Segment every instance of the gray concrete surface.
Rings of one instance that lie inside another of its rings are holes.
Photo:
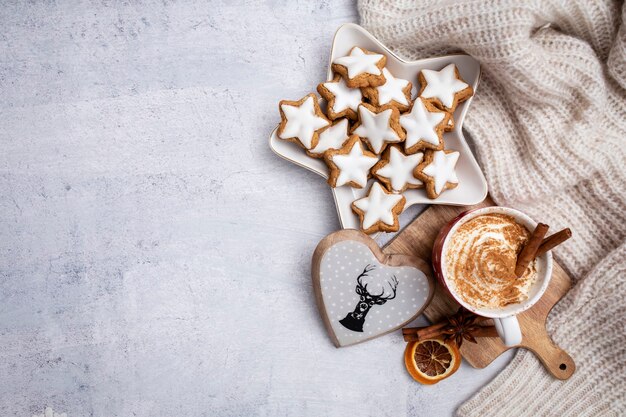
[[[0,13],[0,415],[27,416],[44,413],[45,406],[68,416],[361,416],[447,415],[500,370],[511,356],[504,356],[486,370],[475,370],[464,364],[457,376],[430,388],[412,382],[401,362],[404,344],[399,333],[337,351],[330,343],[317,312],[310,286],[309,259],[319,239],[339,227],[329,189],[322,179],[274,156],[267,146],[267,136],[277,122],[277,102],[282,98],[298,99],[324,78],[332,35],[339,24],[357,20],[355,5],[348,1],[326,2],[137,1],[62,1],[4,2]]]

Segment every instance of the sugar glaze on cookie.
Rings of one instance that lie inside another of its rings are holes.
[[[397,231],[399,227],[398,215],[402,212],[406,200],[404,196],[400,194],[395,194],[387,192],[378,182],[374,182],[371,187],[366,197],[357,200],[353,202],[353,210],[360,216],[362,229],[367,233],[373,233],[377,231]]]
[[[395,78],[387,68],[383,68],[382,71],[385,78],[385,83],[377,87],[369,87],[363,88],[364,95],[376,106],[382,106],[388,104],[398,108],[401,111],[406,111],[409,107],[411,103],[411,92],[412,84],[407,80],[399,78]]]
[[[423,153],[418,153],[411,155],[404,155],[397,145],[393,145],[388,148],[382,160],[378,162],[376,166],[372,169],[373,174],[392,191],[397,192],[402,192],[409,188],[420,188],[424,183],[413,175],[416,168],[423,159]]]
[[[404,138],[404,133],[399,125],[399,113],[397,109],[389,106],[385,106],[377,109],[370,105],[366,104],[362,104],[359,108],[359,123],[354,127],[352,132],[362,138],[376,154],[380,154],[389,143],[394,143],[401,142]]]
[[[439,150],[443,148],[442,134],[447,124],[449,116],[446,112],[437,109],[433,106],[424,102],[421,98],[416,99],[410,112],[400,116],[400,124],[406,132],[405,151],[408,153],[416,152],[417,150],[427,148]]]
[[[327,113],[329,118],[336,119],[344,116],[354,120],[357,119],[358,106],[363,102],[363,95],[360,89],[348,87],[345,81],[340,75],[336,75],[332,81],[319,84],[317,89],[319,93],[328,103]]]
[[[434,199],[438,197],[444,190],[456,187],[459,181],[456,172],[455,167],[460,155],[458,151],[445,150],[447,151],[428,151],[424,161],[420,164],[416,170],[415,175],[426,183],[426,190],[429,197]]]
[[[335,59],[334,63],[343,66],[347,68],[349,78],[353,78],[364,73],[375,75],[381,75],[381,68],[377,65],[384,56],[380,54],[368,54],[362,49],[358,47],[354,47],[351,51],[349,55]]]
[[[317,145],[318,138],[316,134],[318,130],[330,125],[330,122],[320,110],[317,98],[314,94],[310,94],[301,100],[296,102],[286,101],[281,101],[280,106],[282,121],[279,127],[278,133],[278,137],[285,140],[290,140],[299,142],[304,148],[309,149]]]
[[[342,75],[346,81],[347,85],[352,88],[373,86],[378,86],[384,83],[385,79],[382,70],[386,63],[386,56],[368,51],[359,47],[353,47],[348,56],[336,58],[331,65],[333,71]]]
[[[454,111],[458,103],[470,97],[473,93],[472,88],[461,79],[455,64],[449,64],[441,70],[437,71],[425,69],[420,72],[419,79],[422,86],[420,93],[420,97],[427,99],[435,99],[434,104],[438,104],[448,111]]]
[[[333,187],[337,187],[345,185],[350,185],[356,188],[362,188],[367,185],[367,181],[370,175],[370,170],[378,161],[378,157],[372,153],[365,150],[363,144],[355,134],[350,138],[341,149],[327,152],[324,157],[330,169],[330,173],[328,183]]]
[[[323,129],[319,134],[319,140],[317,146],[307,152],[311,157],[321,158],[326,150],[336,149],[340,149],[350,136],[348,135],[349,125],[348,120],[344,118],[339,120],[334,124]]]

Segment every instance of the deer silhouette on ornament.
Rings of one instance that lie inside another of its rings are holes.
[[[313,287],[322,318],[334,344],[338,347],[348,346],[366,341],[398,329],[416,318],[432,298],[434,286],[430,273],[430,266],[423,260],[412,256],[401,254],[385,254],[374,240],[362,232],[355,230],[340,230],[325,237],[318,245],[313,255],[312,264],[312,275]]]
[[[367,315],[373,306],[378,305],[382,305],[396,297],[396,293],[398,281],[395,275],[391,275],[391,279],[382,279],[379,277],[373,277],[367,274],[374,270],[375,266],[368,264],[360,275],[356,279],[357,283],[355,291],[360,297],[354,310],[346,315],[343,319],[339,321],[345,328],[357,332],[363,332],[363,326]]]

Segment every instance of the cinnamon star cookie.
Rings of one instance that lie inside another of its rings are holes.
[[[377,87],[366,87],[362,89],[363,93],[370,101],[373,105],[378,106],[389,105],[395,107],[401,112],[407,111],[410,107],[411,103],[411,95],[412,83],[407,80],[396,78],[385,68],[381,69],[386,80],[385,83]]]
[[[363,104],[359,106],[359,122],[353,126],[352,133],[357,134],[368,146],[374,153],[380,154],[389,143],[396,143],[401,142],[405,139],[405,134],[401,127],[399,122],[400,114],[397,108],[392,107],[388,105],[377,108],[369,104]]]
[[[438,109],[433,105],[425,101],[421,98],[417,98],[414,103],[411,111],[400,116],[400,124],[406,133],[405,147],[405,151],[408,155],[422,149],[429,149],[440,150],[444,148],[443,133],[451,116],[446,112]]]
[[[429,198],[434,199],[438,197],[444,190],[455,188],[459,183],[455,168],[460,152],[449,150],[436,151],[426,150],[423,162],[419,164],[414,173],[415,177],[421,179],[425,184],[426,191]]]
[[[327,150],[333,150],[340,149],[349,137],[349,124],[348,119],[343,118],[338,120],[337,120],[331,125],[321,130],[318,135],[319,139],[318,144],[313,148],[307,151],[308,155],[315,158],[323,158],[324,154]]]
[[[474,89],[461,79],[459,72],[455,64],[450,64],[439,71],[429,70],[425,69],[420,72],[418,77],[421,87],[419,96],[432,103],[437,107],[450,113],[454,112],[458,104],[472,96]]]
[[[344,185],[349,185],[356,188],[361,188],[365,187],[370,176],[370,170],[378,161],[378,157],[374,154],[366,150],[357,135],[352,135],[340,150],[330,150],[325,153],[324,158],[330,170],[328,184],[332,187],[338,187]]]
[[[348,87],[344,79],[339,75],[335,75],[332,81],[325,82],[318,85],[317,90],[322,97],[328,102],[327,111],[328,117],[333,120],[343,117],[347,117],[355,121],[358,117],[357,113],[358,107],[363,101],[363,94],[359,88],[352,88]]]
[[[316,146],[318,142],[318,133],[323,128],[331,124],[319,107],[317,96],[312,93],[297,101],[292,101],[282,100],[279,104],[279,109],[281,117],[281,122],[278,129],[278,137],[284,140],[290,141],[298,144],[306,149],[310,149]]]
[[[352,210],[360,217],[361,227],[364,232],[369,234],[380,231],[391,232],[399,231],[399,223],[398,218],[404,207],[406,200],[404,196],[400,194],[394,194],[386,191],[378,182],[374,182],[371,187],[366,197],[357,200],[352,203]]]
[[[349,55],[342,57],[336,58],[333,62],[331,67],[334,72],[340,74],[346,81],[347,87],[356,88],[361,87],[378,86],[383,84],[386,81],[381,69],[386,65],[386,56],[365,50],[359,47],[353,47]]]
[[[423,158],[422,152],[407,156],[403,154],[398,145],[391,145],[384,152],[382,158],[372,169],[372,174],[391,191],[400,193],[405,191],[408,188],[420,188],[424,185],[421,180],[415,178],[414,171]]]

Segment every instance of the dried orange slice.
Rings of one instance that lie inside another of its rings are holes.
[[[405,365],[408,371],[415,380],[423,384],[434,384],[448,377],[457,371],[461,362],[461,355],[454,341],[447,342],[441,339],[427,339],[429,340],[409,342],[405,350]]]

